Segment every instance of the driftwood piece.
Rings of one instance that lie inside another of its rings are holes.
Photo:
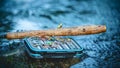
[[[95,34],[103,32],[107,31],[106,30],[106,26],[102,25],[94,25],[90,26],[91,25],[87,26],[83,26],[73,27],[65,28],[55,29],[41,30],[37,30],[22,32],[15,32],[7,33],[6,36],[7,39],[18,39],[26,37],[35,36],[40,36],[38,37],[43,36],[71,36],[82,35]]]

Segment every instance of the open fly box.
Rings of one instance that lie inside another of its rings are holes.
[[[30,57],[39,59],[44,58],[70,58],[77,57],[77,58],[81,57],[82,51],[83,49],[78,45],[76,41],[71,38],[65,38],[51,37],[47,38],[33,37],[28,37],[24,39],[24,41],[27,53],[31,56]]]

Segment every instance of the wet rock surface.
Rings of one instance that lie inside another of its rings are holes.
[[[10,0],[1,0],[0,3],[0,31],[1,33],[6,32],[12,32],[18,30],[32,30],[43,29],[56,28],[61,22],[63,25],[63,27],[68,27],[82,25],[93,25],[91,24],[100,25],[106,25],[108,30],[104,33],[91,35],[77,36],[72,36],[80,45],[84,50],[84,54],[82,58],[78,59],[47,59],[39,60],[31,59],[26,53],[24,47],[21,43],[21,40],[12,40],[0,39],[0,68],[50,68],[81,68],[119,68],[120,66],[120,29],[119,31],[120,23],[120,10],[119,6],[120,2],[117,0],[101,0],[103,1],[97,0],[63,0],[65,1],[59,0]]]

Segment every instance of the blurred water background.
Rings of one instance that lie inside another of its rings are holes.
[[[20,56],[22,55],[17,53],[17,57],[18,59],[13,61],[11,60],[14,60],[9,57],[2,57],[0,59],[0,68],[22,68],[19,66],[23,66],[23,68],[36,68],[33,66],[38,66],[38,68],[42,68],[40,66],[44,65],[44,68],[66,68],[66,67],[75,68],[119,68],[120,66],[120,28],[119,30],[120,24],[120,1],[118,0],[0,0],[0,31],[1,33],[6,32],[10,32],[18,30],[30,30],[47,29],[56,28],[61,22],[63,25],[63,27],[69,27],[87,25],[106,25],[108,30],[104,33],[91,35],[78,36],[74,36],[71,38],[73,38],[79,43],[82,48],[84,48],[84,52],[87,56],[87,57],[81,60],[74,61],[68,60],[62,60],[59,64],[55,64],[56,62],[52,60],[54,63],[49,64],[45,67],[45,62],[50,63],[46,60],[44,60],[42,64],[38,64],[38,63],[33,64],[31,63],[38,62],[40,63],[40,61],[30,61],[30,59],[26,58],[22,59],[24,60],[19,60],[20,59],[22,58]],[[6,53],[7,56],[12,55],[17,51],[13,51],[13,50],[18,48],[20,46],[14,45],[16,46],[10,45],[10,40],[2,39],[0,39],[0,54]],[[17,63],[14,61],[19,61],[22,63]],[[6,61],[8,58],[12,61]],[[61,64],[65,64],[66,62],[66,66],[64,67],[65,66]],[[6,52],[11,52],[9,53],[11,54],[7,53]],[[22,57],[26,57],[24,56],[22,56]]]

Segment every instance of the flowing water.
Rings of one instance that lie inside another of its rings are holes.
[[[69,27],[87,25],[106,25],[107,27],[107,31],[104,33],[91,35],[77,36],[73,36],[73,37],[80,45],[84,50],[84,52],[87,56],[87,57],[76,63],[73,62],[73,65],[71,65],[68,67],[75,68],[119,68],[120,66],[120,28],[119,30],[120,24],[120,1],[118,0],[0,0],[0,32],[6,32],[10,31],[10,32],[18,30],[30,30],[47,29],[56,28],[61,22],[63,25],[63,27]],[[8,40],[4,39],[0,39],[0,52],[1,54],[12,49],[15,49],[19,47],[17,46],[11,46],[8,44]],[[1,65],[0,66],[5,66],[3,65],[5,64]],[[59,66],[55,68],[57,68],[60,66],[58,65]],[[15,53],[10,54],[11,55]],[[62,62],[63,64],[65,63],[63,62]]]

